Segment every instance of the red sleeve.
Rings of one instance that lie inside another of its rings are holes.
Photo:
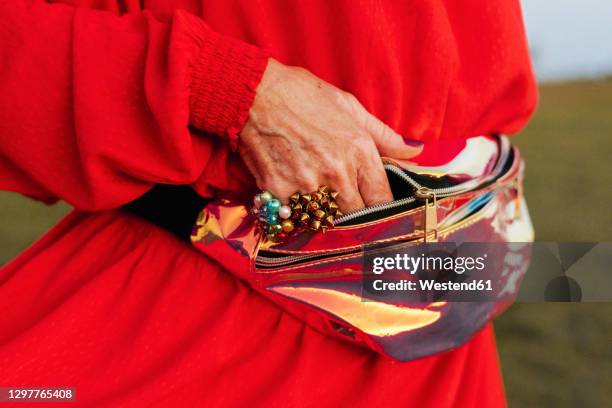
[[[147,13],[118,16],[110,13],[28,0],[0,0],[0,188],[19,192],[46,201],[62,199],[79,208],[90,210],[116,207],[141,195],[156,183],[189,184],[207,177],[205,173],[216,142],[212,136],[190,134],[188,124],[220,136],[235,144],[237,135],[245,120],[267,60],[264,52],[250,45],[215,33],[200,19],[185,12],[177,11],[169,24],[159,22]]]

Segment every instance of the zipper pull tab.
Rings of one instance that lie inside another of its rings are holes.
[[[434,191],[425,187],[420,187],[415,192],[415,197],[423,201],[425,207],[423,212],[424,216],[423,222],[424,242],[438,242],[438,233],[437,226],[438,228],[437,215],[437,199]],[[429,235],[433,233],[432,238]]]

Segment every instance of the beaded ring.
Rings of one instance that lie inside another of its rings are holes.
[[[268,191],[264,191],[254,196],[254,205],[252,212],[257,218],[257,224],[261,231],[266,234],[266,238],[273,241],[281,241],[297,231],[310,230],[315,232],[320,231],[324,232],[334,227],[334,220],[342,215],[336,202],[339,192],[329,190],[327,186],[321,186],[315,192],[304,194],[297,192],[290,197],[289,205],[284,205]]]

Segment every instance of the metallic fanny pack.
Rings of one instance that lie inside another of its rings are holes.
[[[508,243],[525,243],[533,241],[533,231],[522,193],[523,163],[516,148],[503,136],[469,138],[465,147],[451,162],[436,167],[402,166],[390,160],[383,160],[395,200],[342,215],[334,221],[335,226],[324,234],[305,231],[283,242],[265,240],[246,204],[222,199],[211,202],[201,211],[191,237],[193,245],[263,295],[311,326],[323,332],[369,348],[398,360],[406,361],[449,350],[466,342],[493,317],[507,308],[515,299],[520,281],[527,268],[529,257],[523,246],[514,247]],[[508,249],[506,255],[519,255],[520,262],[507,262],[508,256],[498,255],[499,263],[487,269],[488,277],[497,287],[504,287],[504,296],[484,301],[449,301],[442,298],[420,300],[396,298],[369,298],[363,287],[363,274],[371,274],[364,260],[370,250],[378,245],[422,246],[429,243],[497,243]]]

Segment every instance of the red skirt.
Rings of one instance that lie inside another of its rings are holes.
[[[397,406],[438,407],[506,406],[492,327],[488,326],[465,345],[453,351],[407,363],[395,362],[372,352],[325,336],[285,313],[224,271],[222,266],[213,262],[167,232],[131,214],[117,210],[92,214],[74,211],[41,239],[0,271],[0,386],[75,387],[78,406],[191,406],[222,407]]]

